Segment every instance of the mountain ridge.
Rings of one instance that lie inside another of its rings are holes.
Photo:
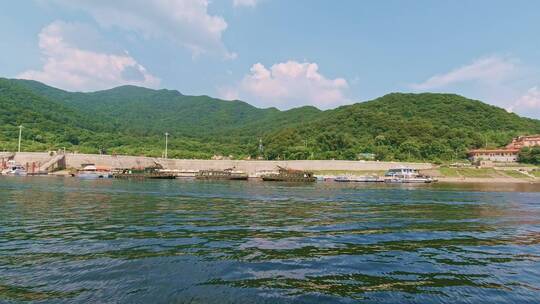
[[[373,153],[380,160],[416,160],[461,159],[465,157],[467,149],[483,146],[487,140],[489,146],[502,146],[513,136],[528,133],[540,133],[540,120],[524,118],[500,108],[454,94],[428,93],[391,93],[372,100],[325,110],[310,106],[305,106],[283,111],[275,108],[259,108],[242,101],[227,101],[207,96],[188,96],[174,90],[161,89],[157,90],[128,85],[94,92],[69,92],[35,81],[0,78],[0,104],[13,113],[0,112],[2,123],[0,138],[7,142],[4,149],[13,145],[13,133],[17,124],[37,119],[39,123],[25,131],[25,141],[30,149],[57,148],[61,146],[88,152],[104,149],[111,152],[159,156],[162,151],[163,132],[172,133],[169,156],[207,158],[215,154],[232,155],[237,158],[260,156],[259,141],[263,141],[263,157],[271,159],[355,159],[359,153]],[[31,100],[35,105],[34,109],[24,100]],[[43,127],[47,136],[38,136]],[[25,106],[18,110],[17,103]]]

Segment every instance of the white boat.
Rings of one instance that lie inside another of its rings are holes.
[[[339,176],[334,179],[335,182],[351,182],[366,183],[379,182],[383,182],[384,180],[374,175],[368,175],[364,176]]]
[[[379,176],[373,175],[365,175],[367,176],[362,176],[358,177],[353,181],[358,182],[370,183],[374,182],[383,182],[384,180],[385,179],[381,179]]]
[[[87,179],[109,178],[112,178],[112,174],[110,171],[98,170],[98,168],[93,164],[83,164],[83,169],[77,172],[76,176],[80,178]]]
[[[11,160],[7,162],[7,168],[2,171],[2,175],[21,176],[26,176],[27,174],[27,172],[25,168],[21,165],[12,160]]]
[[[335,180],[333,181],[338,182],[352,182],[352,178],[349,176],[339,176],[333,179]]]
[[[416,169],[403,167],[399,168],[391,169],[385,173],[385,177],[384,181],[387,183],[428,183],[435,182],[436,180],[428,176],[421,175]]]

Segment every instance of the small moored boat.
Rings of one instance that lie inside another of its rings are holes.
[[[368,175],[364,176],[339,176],[334,179],[335,182],[348,182],[367,183],[380,182],[384,182],[384,179],[379,178],[378,176],[372,175]]]
[[[133,179],[173,179],[177,176],[172,172],[168,171],[164,171],[162,165],[156,164],[155,166],[143,168],[144,169],[124,169],[118,170],[112,174],[114,178]]]
[[[83,168],[76,173],[75,176],[80,178],[87,179],[111,178],[112,178],[112,174],[111,171],[106,168],[100,167],[95,166],[97,165],[91,164],[83,164],[82,166]]]
[[[27,172],[25,168],[21,165],[16,163],[14,160],[11,160],[7,162],[7,168],[2,171],[2,175],[21,176],[26,176]]]
[[[352,182],[353,180],[353,178],[349,176],[339,176],[333,179],[335,180],[333,181],[338,182]]]
[[[201,170],[195,174],[196,179],[205,180],[248,180],[248,174],[244,172],[240,171],[235,171],[231,168],[232,169],[218,170]]]
[[[387,183],[429,183],[436,182],[436,180],[428,176],[422,175],[415,169],[403,167],[401,168],[397,168],[388,170],[385,174],[385,179],[383,180]]]
[[[290,169],[281,167],[278,166],[278,172],[270,173],[262,175],[261,177],[263,181],[272,181],[293,182],[314,182],[318,179],[314,176],[313,172],[307,171]]]

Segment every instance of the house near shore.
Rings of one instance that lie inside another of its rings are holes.
[[[493,149],[475,149],[468,152],[469,159],[473,162],[491,161],[494,162],[517,162],[519,159],[519,153],[521,149],[525,147],[540,146],[540,133],[539,135],[521,136],[514,138],[510,144],[503,148]]]
[[[511,143],[506,146],[506,148],[509,148],[520,149],[524,147],[540,146],[540,134],[536,135],[524,136],[520,136],[518,137],[513,139]]]
[[[470,150],[468,153],[469,159],[473,162],[485,161],[502,162],[518,162],[518,156],[520,149],[510,149],[502,148],[500,149],[480,149]]]

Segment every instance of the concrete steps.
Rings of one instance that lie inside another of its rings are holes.
[[[49,160],[39,167],[38,172],[51,172],[55,169],[61,169],[65,168],[65,155],[63,154],[58,154],[54,156]]]

